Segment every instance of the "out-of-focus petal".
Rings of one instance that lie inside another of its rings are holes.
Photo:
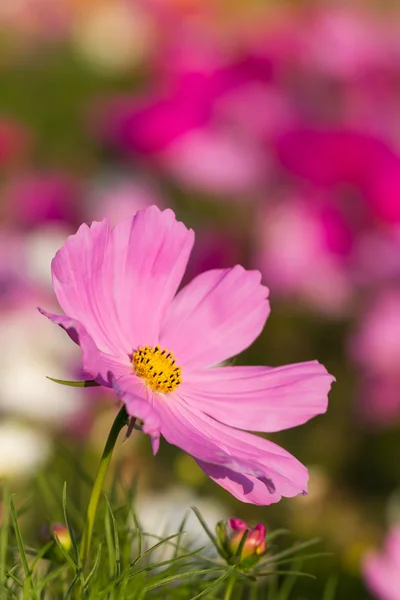
[[[214,365],[239,353],[249,346],[261,333],[269,312],[268,289],[260,283],[261,277],[259,271],[248,271],[238,265],[230,269],[211,270],[200,275],[179,292],[170,307],[161,329],[160,340],[164,347],[172,349],[180,364],[189,369]]]
[[[270,432],[278,431],[302,424],[318,414],[322,414],[327,410],[329,389],[334,378],[327,373],[324,366],[315,361],[273,368],[232,366],[209,369],[190,374],[184,385],[185,399],[193,406],[217,420],[237,428],[255,431]]]

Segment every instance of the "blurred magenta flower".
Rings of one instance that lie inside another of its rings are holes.
[[[266,527],[262,524],[258,524],[253,528],[249,527],[245,522],[237,518],[232,518],[227,521],[229,522],[221,521],[216,525],[217,542],[222,555],[229,560],[239,558],[241,567],[248,568],[254,565],[259,561],[261,556],[267,550],[266,537]],[[242,539],[247,530],[248,533],[241,551],[240,557],[236,556],[238,552]]]
[[[299,462],[276,444],[242,430],[277,431],[298,425],[327,410],[327,397],[333,378],[317,361],[277,367],[219,367],[220,363],[244,351],[261,332],[269,313],[268,290],[260,282],[260,272],[247,271],[240,266],[203,272],[176,295],[194,242],[194,233],[178,221],[171,210],[162,211],[153,206],[120,223],[112,231],[107,220],[81,226],[58,252],[52,263],[53,284],[56,295],[66,314],[62,316],[40,311],[63,328],[81,348],[83,372],[100,384],[114,389],[125,404],[128,414],[143,421],[143,430],[151,436],[154,454],[158,451],[160,435],[192,456],[211,478],[244,502],[266,505],[307,491],[308,470]]]
[[[278,159],[287,169],[319,186],[337,191],[345,186],[351,186],[359,193],[364,205],[364,213],[370,212],[370,218],[381,220],[390,223],[400,223],[400,204],[398,200],[400,192],[400,156],[388,142],[367,132],[344,128],[328,129],[294,129],[286,132],[276,138],[276,150]]]
[[[387,537],[384,548],[382,552],[372,551],[366,554],[363,561],[363,573],[366,584],[370,591],[380,600],[400,600],[400,524],[392,528]]]
[[[51,171],[52,172],[34,172],[20,174],[8,182],[3,192],[3,210],[8,219],[18,226],[33,227],[49,221],[73,224],[77,223],[79,187],[78,181],[67,173]]]

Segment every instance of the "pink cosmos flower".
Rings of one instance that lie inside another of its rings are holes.
[[[381,600],[400,600],[400,525],[396,525],[390,532],[386,540],[385,547],[382,553],[374,552],[368,552],[363,561],[363,572],[365,581],[369,589]]]
[[[53,286],[65,316],[41,312],[63,328],[81,348],[83,371],[101,385],[112,387],[125,404],[128,414],[143,421],[143,430],[151,436],[153,452],[158,452],[160,436],[190,454],[210,477],[242,501],[264,505],[307,492],[308,471],[300,462],[276,444],[242,430],[273,432],[298,425],[327,410],[327,394],[333,379],[318,361],[275,367],[218,366],[247,348],[261,332],[269,312],[268,291],[260,282],[259,271],[247,271],[240,266],[203,272],[177,293],[194,241],[194,232],[177,221],[173,212],[152,206],[123,221],[112,230],[107,219],[88,226],[84,223],[58,252],[52,262]]]

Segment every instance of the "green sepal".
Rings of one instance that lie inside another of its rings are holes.
[[[51,376],[46,376],[47,378],[48,379],[58,384],[73,387],[90,387],[101,386],[97,382],[93,380],[75,381],[62,380],[50,377]]]

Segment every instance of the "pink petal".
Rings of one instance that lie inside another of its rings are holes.
[[[123,327],[116,313],[113,297],[112,278],[112,270],[106,255],[110,249],[111,232],[108,220],[104,220],[100,223],[95,222],[89,227],[85,224],[81,225],[76,234],[69,237],[65,244],[57,253],[52,263],[53,286],[59,302],[64,311],[70,318],[78,321],[83,325],[100,351],[117,356],[127,355],[132,349],[125,335]]]
[[[124,391],[124,387],[114,376],[110,375],[110,381],[116,393],[124,402],[127,412],[131,417],[138,418],[143,421],[142,430],[150,436],[154,456],[158,452],[160,440],[160,431],[161,425],[159,415],[150,402],[143,398],[143,383],[139,382],[134,376],[131,376],[131,383],[134,385],[130,388],[133,392],[133,386],[136,386],[137,394]]]
[[[368,588],[373,593],[381,600],[399,600],[400,596],[397,591],[400,589],[400,573],[397,566],[390,563],[387,557],[370,551],[365,557],[363,561],[363,575]]]
[[[174,351],[180,365],[191,368],[214,365],[239,353],[249,346],[261,332],[269,312],[268,289],[260,284],[261,276],[258,271],[248,271],[238,265],[230,269],[211,270],[201,274],[179,292],[169,309],[165,320],[162,325],[160,339],[163,346]]]
[[[169,210],[162,212],[156,207],[152,206],[123,221],[111,232],[108,221],[81,226],[76,235],[70,237],[58,253],[52,263],[54,289],[60,304],[68,316],[81,322],[100,350],[124,361],[139,344],[157,344],[161,320],[178,287],[185,269],[194,238],[193,232],[177,221],[173,212]]]
[[[45,316],[65,330],[74,342],[80,346],[82,351],[82,369],[85,374],[99,383],[106,386],[110,386],[108,373],[112,371],[116,376],[120,376],[128,372],[131,368],[130,363],[125,364],[117,362],[112,356],[103,353],[98,350],[94,341],[80,322],[65,315],[56,315],[39,308],[38,310]]]
[[[326,411],[328,403],[328,392],[334,379],[318,361],[312,361],[273,368],[236,366],[207,369],[189,374],[183,384],[185,396],[192,405],[217,420],[241,429],[266,432],[278,431],[302,424],[311,418]]]
[[[211,479],[225,489],[232,495],[242,502],[247,503],[264,506],[279,502],[284,494],[274,490],[271,486],[268,488],[265,483],[253,476],[239,473],[231,469],[196,459],[198,464]],[[287,494],[288,497],[294,496],[300,493],[305,495],[305,491],[298,491],[291,494]]]
[[[238,518],[233,518],[229,519],[228,523],[231,528],[235,530],[248,529],[250,530],[250,528],[245,522]]]
[[[113,273],[114,295],[119,316],[133,348],[139,345],[154,345],[158,343],[161,322],[177,290],[183,276],[194,241],[194,232],[187,229],[183,223],[177,221],[172,210],[161,211],[155,205],[139,212],[131,219],[125,220],[115,227],[112,234],[114,255]]]
[[[279,501],[282,496],[292,497],[300,493],[306,493],[308,474],[307,469],[289,453],[271,442],[259,437],[229,427],[188,406],[183,399],[174,394],[170,394],[167,399],[156,395],[152,399],[161,419],[161,433],[169,443],[174,444],[193,456],[210,476],[242,501],[266,505]]]

